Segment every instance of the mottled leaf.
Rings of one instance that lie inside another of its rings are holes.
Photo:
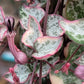
[[[42,37],[43,35],[41,31],[41,28],[37,20],[32,16],[30,16],[29,21],[29,27],[28,25],[29,28],[24,34],[22,38],[22,43],[23,43],[27,46],[31,48],[33,47],[33,44],[35,40],[39,37]]]
[[[49,57],[53,55],[57,52],[58,52],[61,47],[63,42],[63,38],[62,37],[56,38],[45,36],[43,37],[41,37],[36,40],[34,44],[34,49],[35,47],[36,52],[32,54],[33,57],[40,60],[49,58]]]
[[[37,20],[39,22],[42,20],[45,14],[44,10],[40,8],[36,7],[28,7],[24,6],[26,7],[22,7],[20,11],[20,13],[21,21],[20,21],[23,28],[28,29],[28,23],[29,15],[34,16]]]
[[[81,0],[66,0],[67,2],[65,8],[64,14],[67,19],[70,20],[74,20],[82,18],[84,18],[84,0],[79,1]]]
[[[64,21],[60,21],[60,27],[64,29],[65,29],[67,36],[73,41],[79,44],[84,44],[84,19],[78,19],[80,20],[70,21],[66,20]]]
[[[59,21],[59,20],[63,20],[64,18],[59,15],[53,14],[52,15],[48,15],[47,26],[46,34],[49,36],[56,37],[63,35],[65,31],[63,30],[65,29],[60,28],[59,23],[58,25]]]
[[[23,65],[17,64],[16,66],[15,64],[14,71],[19,79],[21,84],[22,83],[23,83],[27,81],[28,77],[31,72],[27,65]],[[12,83],[14,83],[14,81],[11,73],[9,72],[7,72],[4,76],[5,79]]]
[[[3,24],[4,22],[4,17],[5,19],[4,13],[2,7],[0,7],[0,24]]]

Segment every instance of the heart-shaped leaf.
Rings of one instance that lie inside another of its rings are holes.
[[[20,13],[21,21],[20,21],[23,28],[25,28],[27,31],[28,27],[28,23],[29,15],[34,16],[37,20],[39,22],[42,20],[45,14],[44,10],[40,8],[36,7],[29,7],[25,6],[20,9]]]
[[[73,20],[77,19],[84,18],[84,1],[83,0],[79,1],[81,0],[68,0],[66,4],[64,13],[65,17],[69,20]]]
[[[70,57],[71,55],[72,57],[72,55],[76,49],[77,49],[79,45],[76,44],[72,42],[68,45],[67,51],[68,49],[67,56],[65,56],[66,58],[67,61]],[[76,60],[84,50],[84,46],[81,46],[76,53],[71,60],[71,62]],[[64,54],[66,52],[65,50]]]
[[[63,20],[64,18],[59,15],[53,14],[52,15],[48,15],[47,26],[46,34],[49,36],[56,37],[63,35],[65,31],[63,30],[65,29],[60,28],[59,23],[58,25],[59,21],[59,20]]]
[[[7,32],[7,28],[0,28],[0,41],[4,41],[3,40],[6,36]]]
[[[24,65],[16,64],[14,68],[14,72],[15,72],[20,81],[20,83],[25,83],[27,81],[28,77],[31,72],[27,65]],[[14,81],[11,73],[9,72],[7,72],[4,76],[5,79],[12,83],[14,83]]]
[[[61,71],[57,74],[56,74],[52,72],[50,75],[50,79],[52,84],[53,84],[57,83],[55,84],[82,84],[82,80],[78,79],[72,72],[68,72],[70,73],[67,75],[64,73],[62,73]],[[53,82],[55,81],[55,83]],[[55,78],[55,76],[56,76],[56,77]],[[53,78],[52,79],[52,77],[53,77]]]
[[[33,44],[34,42],[38,37],[42,37],[43,35],[41,31],[41,28],[37,20],[35,20],[37,19],[32,16],[30,16],[29,21],[29,27],[28,25],[29,28],[24,34],[22,38],[22,43],[23,43],[27,46],[31,48],[33,47]]]
[[[80,65],[84,65],[84,52],[83,52],[78,59],[73,62],[77,64]]]
[[[4,17],[5,19],[4,13],[2,7],[0,7],[0,24],[3,24],[4,22]]]
[[[48,75],[51,69],[51,66],[50,68],[49,64],[43,62],[42,69],[42,77],[44,77]],[[46,60],[47,61],[54,66],[55,63],[59,60],[59,56],[55,55],[56,56],[53,56]],[[38,70],[36,72],[38,77],[39,77],[39,73],[40,69],[39,67]]]
[[[84,19],[78,19],[80,20],[70,21],[66,20],[64,21],[60,21],[60,27],[64,29],[65,29],[67,36],[73,41],[79,44],[84,44],[84,31],[83,33],[84,29]]]
[[[41,37],[36,40],[34,44],[34,49],[35,47],[36,52],[32,54],[33,57],[40,60],[49,58],[49,57],[53,55],[57,52],[58,52],[61,47],[63,42],[63,38],[62,37],[56,38],[45,36],[43,37]]]

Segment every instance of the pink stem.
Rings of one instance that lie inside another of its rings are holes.
[[[36,60],[34,67],[32,74],[32,77],[29,84],[32,84],[34,77],[34,75],[36,68],[38,60]]]
[[[49,7],[50,0],[47,0],[46,11],[45,17],[44,20],[44,24],[43,33],[45,37],[46,34],[46,29],[47,19],[48,15]]]
[[[80,44],[77,49],[76,49],[72,55],[71,57],[70,55],[69,61],[68,59],[67,63],[70,62],[70,61],[72,58],[74,56],[81,46]]]
[[[60,4],[62,0],[58,0],[55,10],[54,14],[56,14],[58,9],[59,9]]]

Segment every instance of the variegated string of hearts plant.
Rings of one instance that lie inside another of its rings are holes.
[[[15,44],[15,39],[16,33],[14,29],[14,27],[15,21],[13,17],[5,17],[4,13],[2,8],[0,6],[0,25],[4,25],[4,28],[0,28],[0,40],[2,44],[4,42],[4,38],[7,38],[9,48],[13,55],[14,56],[16,65],[8,70],[10,71],[6,73],[2,76],[11,83],[16,84],[42,84],[42,79],[43,79],[49,75],[50,79],[52,84],[55,84],[53,81],[55,79],[56,84],[58,84],[58,83],[63,84],[83,84],[84,78],[84,52],[84,33],[84,19],[80,19],[72,21],[66,20],[68,19],[63,18],[63,16],[59,15],[59,11],[61,4],[65,0],[58,0],[56,5],[55,10],[53,14],[49,14],[49,6],[51,5],[51,1],[49,0],[26,0],[27,2],[27,4],[23,5],[20,9],[20,21],[19,36],[20,40],[19,42],[20,50]],[[63,58],[63,53],[65,57],[64,59],[60,59]],[[67,46],[62,45],[66,43]],[[67,41],[68,39],[69,41],[69,42]],[[53,77],[54,74],[54,78],[51,77]],[[45,6],[46,3],[46,8]],[[65,39],[64,37],[65,35]]]

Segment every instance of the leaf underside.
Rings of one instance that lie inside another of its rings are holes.
[[[34,46],[34,47],[36,51],[35,54],[34,52],[32,56],[36,58],[36,59],[43,60],[41,59],[46,59],[53,55],[57,52],[58,52],[62,45],[63,40],[64,39],[60,37],[58,38],[54,38],[46,36],[39,38],[35,41]]]
[[[73,41],[76,43],[84,45],[84,19],[79,19],[81,20],[69,21],[64,20],[66,21],[60,21],[60,26],[66,31],[66,35]]]
[[[22,27],[26,29],[27,31],[28,27],[28,23],[29,15],[34,16],[37,20],[39,23],[41,21],[45,14],[44,10],[40,8],[34,7],[36,8],[30,7],[22,7],[20,11],[20,14]]]
[[[23,35],[22,39],[22,43],[26,44],[24,45],[31,47],[29,48],[33,47],[33,44],[35,40],[39,37],[42,37],[43,35],[41,31],[41,30],[40,26],[38,22],[34,17],[30,16],[29,21],[30,19],[29,24],[29,28]]]
[[[19,79],[21,84],[22,83],[23,83],[27,81],[28,76],[31,72],[27,65],[23,65],[17,64],[16,66],[15,64],[14,71]],[[5,79],[8,80],[10,81],[8,82],[14,83],[13,78],[11,74],[12,73],[7,73],[9,74],[5,74]]]
[[[48,15],[47,26],[46,34],[49,36],[56,37],[60,36],[64,34],[64,30],[61,28],[60,28],[59,24],[59,20],[63,20],[64,18],[58,15],[52,14],[54,15]]]

